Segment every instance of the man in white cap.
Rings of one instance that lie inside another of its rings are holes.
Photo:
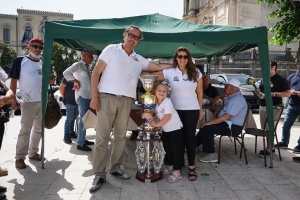
[[[215,152],[214,143],[214,135],[216,134],[224,136],[236,136],[241,133],[243,127],[242,127],[244,120],[246,116],[248,107],[245,99],[240,92],[240,83],[238,79],[231,79],[230,81],[225,83],[225,93],[228,97],[223,109],[217,114],[218,117],[212,120],[204,122],[201,127],[200,131],[197,136],[197,144],[202,144],[203,152],[208,154],[204,157],[199,159],[200,162],[218,162],[218,157]]]

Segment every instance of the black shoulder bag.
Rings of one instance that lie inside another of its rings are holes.
[[[48,99],[46,108],[45,121],[45,128],[50,129],[51,129],[56,126],[59,122],[62,116],[62,114],[60,108],[60,107],[57,101],[54,97],[52,87],[50,83],[50,89],[51,97]]]

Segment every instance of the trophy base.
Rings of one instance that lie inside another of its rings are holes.
[[[152,168],[150,169],[151,175],[148,179],[147,175],[147,167],[144,173],[142,173],[138,171],[137,171],[136,175],[136,179],[142,182],[149,183],[151,183],[161,180],[163,175],[161,170],[158,174],[156,174],[154,173],[154,169]]]

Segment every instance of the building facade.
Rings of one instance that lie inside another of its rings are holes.
[[[65,13],[54,12],[31,10],[21,9],[17,9],[17,15],[1,14],[0,12],[0,28],[1,26],[0,35],[0,43],[3,43],[11,45],[13,49],[17,51],[18,55],[24,55],[27,51],[28,41],[33,37],[38,37],[42,39],[44,38],[45,28],[45,21],[64,20],[73,20],[73,14]]]
[[[223,25],[230,26],[241,26],[254,27],[265,26],[269,28],[273,27],[277,21],[274,19],[270,21],[266,21],[266,16],[271,13],[274,7],[268,7],[264,4],[257,4],[255,0],[183,0],[184,3],[183,18],[185,20],[203,24]],[[288,48],[292,49],[292,51],[297,51],[299,44],[297,43],[292,43],[281,46],[277,45],[269,45],[269,51],[284,51]],[[269,33],[269,40],[272,36]]]

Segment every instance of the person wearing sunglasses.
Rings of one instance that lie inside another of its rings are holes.
[[[20,56],[16,58],[13,62],[12,69],[9,77],[11,78],[10,88],[16,95],[17,82],[19,82],[19,86],[20,92],[28,95],[29,97],[28,101],[22,102],[21,111],[21,129],[19,133],[16,146],[15,167],[19,169],[26,168],[25,160],[27,155],[31,160],[41,161],[41,157],[38,153],[39,147],[39,143],[41,138],[42,126],[42,102],[41,98],[42,78],[42,62],[40,59],[43,48],[44,42],[39,38],[33,38],[29,41],[28,46],[29,54],[25,56]],[[14,97],[14,101],[12,104],[12,109],[15,110],[19,108],[16,97]],[[54,84],[55,79],[49,80],[49,84]]]
[[[92,97],[90,107],[97,111],[97,117],[98,119],[96,131],[96,143],[93,158],[93,172],[95,177],[90,188],[90,192],[97,190],[106,179],[106,171],[108,147],[111,130],[111,127],[114,126],[114,143],[112,147],[109,166],[110,166],[110,174],[118,177],[122,179],[129,179],[130,177],[121,164],[126,141],[125,137],[127,130],[127,126],[133,100],[136,96],[136,90],[139,76],[143,70],[160,71],[173,66],[165,64],[158,65],[151,62],[135,52],[134,49],[143,38],[142,30],[135,26],[128,26],[123,33],[123,43],[108,45],[102,52],[94,69],[91,80],[92,92]],[[102,73],[101,79],[99,83],[99,76]]]
[[[159,75],[158,80],[162,80],[167,79],[170,85],[171,91],[171,96],[170,98],[173,104],[175,109],[178,113],[181,120],[183,124],[184,144],[184,149],[186,149],[188,160],[189,180],[192,181],[196,180],[197,176],[195,166],[195,158],[196,142],[195,135],[198,119],[202,120],[203,116],[202,111],[203,85],[201,72],[197,69],[192,59],[190,51],[185,47],[179,47],[176,52],[173,59],[173,68],[163,70],[163,71],[156,72],[153,74]],[[147,72],[142,72],[143,75],[150,74]]]

